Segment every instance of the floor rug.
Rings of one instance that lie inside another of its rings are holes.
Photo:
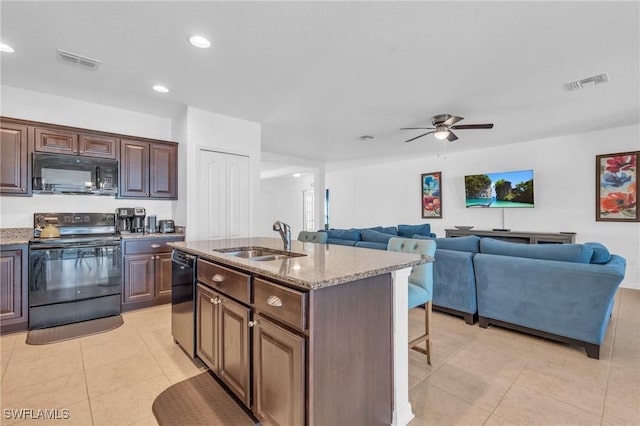
[[[121,326],[124,322],[120,315],[116,315],[103,318],[42,329],[33,330],[29,331],[26,340],[26,344],[39,345],[54,343],[109,331]]]
[[[253,420],[216,380],[210,372],[206,371],[188,379],[177,383],[164,390],[154,401],[152,407],[153,413],[160,426],[172,426],[176,425],[187,426],[203,425],[214,426],[247,426],[260,425],[260,423]]]

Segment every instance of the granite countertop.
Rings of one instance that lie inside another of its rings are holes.
[[[29,227],[25,228],[0,228],[0,245],[7,245],[28,244],[31,239],[33,239],[33,228]],[[184,232],[178,232],[174,233],[139,233],[125,234],[121,235],[123,240],[131,239],[154,238],[184,238],[185,236]]]
[[[24,244],[28,244],[33,237],[33,227],[28,227],[24,228],[0,228],[0,245],[9,245]]]
[[[136,239],[162,238],[170,238],[174,237],[178,238],[179,237],[184,238],[185,234],[182,232],[176,232],[172,233],[137,233],[119,234],[123,240]]]
[[[291,251],[306,256],[292,257],[283,260],[259,261],[236,257],[216,251],[231,248],[263,247],[275,250],[283,250],[283,242],[277,238],[240,238],[202,241],[174,242],[169,244],[176,248],[216,262],[275,279],[298,288],[308,289],[317,289],[345,283],[398,270],[433,261],[432,257],[413,254],[326,244],[305,243],[298,241],[291,241]]]

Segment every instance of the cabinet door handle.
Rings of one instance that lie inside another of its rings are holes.
[[[149,247],[154,248],[159,248],[162,246],[159,244],[151,244],[151,246]]]
[[[150,259],[153,260],[155,259],[155,256],[151,256]]]
[[[220,297],[214,297],[216,298],[212,298],[211,297],[210,302],[215,305],[222,303],[222,301],[218,298]]]
[[[223,282],[225,278],[225,277],[219,274],[215,274],[214,276],[213,274],[212,280],[215,282]]]
[[[258,325],[258,320],[248,321],[248,326],[251,328]]]
[[[281,307],[282,305],[282,301],[279,297],[272,295],[267,300],[267,304],[269,304],[271,306],[277,307]]]

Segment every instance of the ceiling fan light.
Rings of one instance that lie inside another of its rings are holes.
[[[436,139],[443,140],[447,138],[449,134],[449,131],[446,126],[436,126],[436,129],[434,133],[434,136]]]

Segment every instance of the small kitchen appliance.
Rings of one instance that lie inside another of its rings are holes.
[[[175,231],[175,225],[173,220],[160,220],[159,222],[159,226],[158,228],[160,233],[174,233]]]
[[[138,233],[144,233],[145,229],[145,220],[146,212],[144,208],[136,207],[133,210],[133,214],[132,227],[131,232]]]
[[[145,232],[148,233],[156,233],[158,228],[157,227],[157,216],[155,215],[148,215],[146,219],[146,225]]]

